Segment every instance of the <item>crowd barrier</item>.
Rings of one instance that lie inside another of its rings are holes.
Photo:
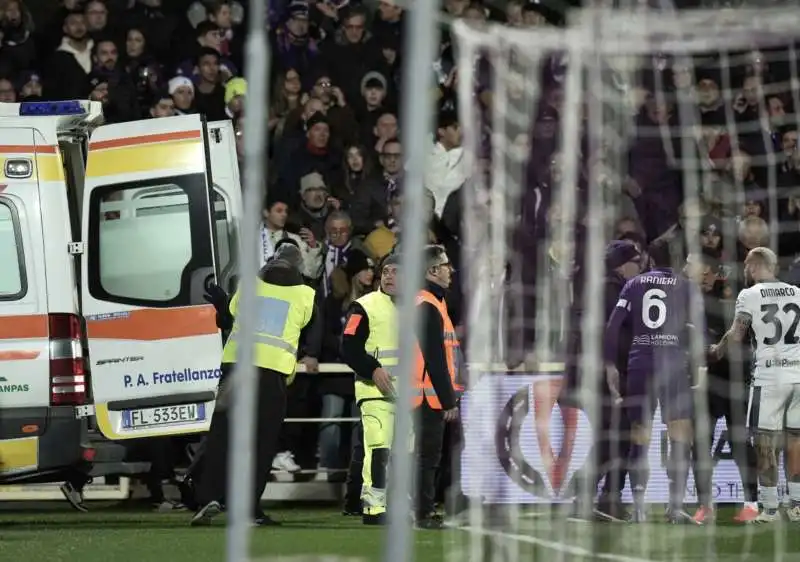
[[[482,377],[462,401],[465,446],[462,455],[462,487],[465,495],[493,504],[516,504],[563,503],[572,501],[580,472],[589,459],[593,429],[585,413],[574,409],[562,409],[556,402],[562,382],[561,373],[537,371]],[[717,420],[712,443],[713,459],[713,496],[716,503],[737,503],[743,501],[743,491],[739,473],[731,454],[725,419]],[[648,457],[651,471],[646,500],[652,503],[668,502],[669,486],[666,469],[669,447],[666,428],[657,409],[655,414]],[[693,475],[689,476],[687,503],[697,501]],[[779,490],[781,496],[785,495],[786,485],[781,466]],[[631,502],[630,488],[625,487],[622,501]]]
[[[467,495],[491,503],[533,504],[571,501],[572,482],[586,461],[590,450],[592,429],[586,416],[581,412],[562,412],[556,401],[564,367],[562,363],[544,363],[533,372],[520,369],[511,372],[502,364],[478,367],[486,374],[464,397],[462,404],[465,444],[462,456],[463,491]],[[294,482],[291,474],[275,472],[275,483],[268,486],[263,499],[272,501],[339,500],[342,493],[342,484],[328,483],[326,469],[302,471],[313,475],[309,482]],[[731,457],[724,420],[720,419],[717,424],[712,445],[714,453],[714,496],[718,503],[741,502],[743,496],[738,471]],[[656,412],[650,452],[651,477],[647,500],[658,504],[667,500],[668,482],[664,465],[668,452],[666,429]],[[27,501],[60,500],[61,496],[58,483],[0,486],[0,500]],[[136,491],[127,478],[121,478],[118,483],[95,482],[86,487],[87,500],[124,500]],[[320,364],[318,373],[304,376],[331,376],[352,373],[344,364]],[[336,423],[355,422],[357,418],[309,418],[287,418],[286,423]],[[690,480],[688,501],[693,501],[694,482]],[[546,459],[562,457],[558,465],[550,466]],[[549,438],[551,451],[547,454],[545,434]],[[631,498],[626,488],[624,500]],[[298,373],[306,372],[301,365]],[[782,479],[780,490],[786,486]]]

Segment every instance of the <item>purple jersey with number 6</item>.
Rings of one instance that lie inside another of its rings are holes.
[[[629,324],[632,341],[628,358],[628,376],[651,376],[655,378],[686,375],[689,347],[689,332],[688,327],[691,323],[692,306],[702,306],[702,298],[696,285],[665,268],[653,270],[630,279],[621,291],[619,299],[606,327],[605,356],[607,362],[612,362],[617,352],[619,333],[623,324]],[[702,317],[702,307],[699,311]]]

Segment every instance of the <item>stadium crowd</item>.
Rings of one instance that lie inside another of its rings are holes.
[[[396,246],[402,234],[403,138],[399,126],[402,44],[407,31],[403,3],[389,0],[378,3],[286,0],[270,2],[268,25],[273,59],[268,112],[269,152],[266,165],[269,194],[263,205],[262,256],[264,263],[282,238],[297,240],[304,255],[303,276],[317,290],[326,330],[319,363],[341,363],[339,346],[345,313],[353,300],[373,287],[373,267]],[[208,121],[230,119],[235,126],[239,156],[246,119],[242,112],[249,85],[243,75],[247,1],[232,0],[173,1],[151,0],[65,0],[57,2],[2,0],[0,10],[0,102],[87,99],[101,102],[107,123],[202,113]],[[428,200],[428,241],[443,245],[456,263],[460,254],[460,190],[469,175],[462,161],[461,133],[455,103],[456,70],[448,27],[443,25],[440,56],[432,70],[438,88],[430,99],[439,109],[424,177]],[[295,472],[320,466],[334,471],[347,466],[350,436],[340,423],[321,424],[287,424],[273,468]],[[300,376],[290,391],[288,417],[345,417],[354,412],[352,376]],[[442,6],[442,21],[458,18],[502,21],[533,28],[556,16],[554,11],[541,5],[510,2],[504,10],[464,0],[449,0]],[[180,448],[164,443],[145,447],[144,455],[154,461],[150,486],[154,501],[161,502],[160,480],[171,477]],[[460,291],[452,290],[450,308],[454,323],[460,324]],[[80,490],[82,482],[67,483],[69,493]],[[330,473],[330,479],[344,478],[341,473]]]
[[[262,257],[266,262],[281,239],[294,238],[303,252],[303,276],[317,291],[326,331],[318,363],[341,363],[340,343],[345,313],[354,300],[374,287],[374,266],[394,249],[402,237],[404,138],[400,129],[402,46],[408,35],[404,6],[397,0],[382,0],[376,5],[351,1],[282,0],[270,3],[269,26],[273,59],[268,113],[269,147],[267,170],[268,196],[263,206]],[[576,264],[568,322],[556,322],[569,367],[579,352],[585,235],[584,216],[589,174],[597,174],[618,212],[609,238],[625,238],[642,249],[662,239],[684,252],[686,235],[697,236],[706,253],[717,260],[708,285],[720,302],[733,298],[743,284],[738,272],[748,249],[771,245],[785,263],[784,274],[800,280],[796,257],[800,235],[800,164],[794,108],[799,101],[795,52],[787,48],[734,53],[710,53],[691,62],[655,55],[650,69],[630,81],[609,71],[619,87],[632,90],[629,112],[638,133],[622,167],[600,156],[583,170],[576,189],[580,205],[574,228]],[[243,74],[246,0],[63,0],[59,3],[33,0],[1,0],[0,13],[0,101],[90,99],[102,102],[107,121],[116,122],[200,112],[210,121],[232,119],[239,149],[246,120],[243,109],[249,86]],[[509,364],[534,366],[536,294],[544,270],[557,277],[564,252],[552,238],[562,216],[552,189],[560,176],[557,126],[563,111],[563,87],[554,63],[543,70],[545,89],[523,152],[529,155],[520,203],[511,260],[510,295],[521,289],[522,304],[510,312]],[[462,187],[471,175],[465,164],[455,91],[457,75],[450,35],[445,23],[438,57],[432,69],[438,87],[430,99],[438,107],[424,178],[428,199],[428,242],[443,245],[458,269],[462,232]],[[342,424],[285,424],[281,450],[273,463],[276,470],[343,469],[348,461],[350,436]],[[290,388],[287,418],[355,416],[352,376],[300,376]],[[560,13],[544,4],[512,0],[497,6],[466,0],[444,0],[442,21],[462,18],[473,23],[490,20],[527,28],[560,23]],[[463,334],[462,298],[457,277],[447,301],[456,330]],[[479,74],[476,100],[489,115],[492,101],[491,70]],[[160,448],[155,481],[172,475],[171,447]],[[691,126],[682,120],[677,107],[689,99],[698,119]],[[687,233],[686,216],[694,212],[701,231]],[[699,197],[687,186],[687,179],[700,186]]]

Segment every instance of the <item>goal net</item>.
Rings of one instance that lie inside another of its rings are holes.
[[[715,506],[720,521],[730,522],[752,491],[753,459],[745,457],[749,359],[745,348],[731,350],[730,361],[705,367],[707,346],[718,341],[731,322],[735,296],[744,285],[742,262],[749,248],[770,246],[781,260],[781,279],[800,282],[800,166],[795,108],[800,108],[797,56],[797,10],[790,8],[649,9],[644,6],[626,10],[585,9],[564,29],[477,28],[457,23],[459,108],[468,154],[476,171],[465,195],[465,274],[470,302],[467,326],[471,385],[464,404],[465,444],[462,459],[462,490],[471,501],[466,522],[472,541],[458,544],[454,560],[510,560],[531,553],[544,559],[667,560],[713,560],[724,542],[735,535],[735,552],[748,552],[764,560],[778,559],[787,547],[783,530],[756,536],[751,527],[731,533],[708,518],[702,532],[687,526],[601,528],[570,523],[587,517],[574,508],[616,489],[605,482],[613,474],[624,477],[625,442],[631,438],[621,412],[608,414],[603,396],[603,338],[607,312],[606,279],[611,273],[629,275],[609,246],[614,240],[637,247],[643,268],[653,242],[668,249],[676,268],[695,264],[686,271],[702,289],[706,305],[690,312],[693,324],[706,328],[691,344],[695,429],[696,449],[685,496],[686,509],[691,515],[702,501]],[[670,496],[670,441],[659,411],[655,410],[647,458],[651,469],[646,495],[650,520],[661,522]],[[632,497],[627,479],[620,500],[629,509]],[[785,479],[781,468],[779,491],[785,497]]]

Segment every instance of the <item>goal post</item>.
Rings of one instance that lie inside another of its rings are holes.
[[[623,237],[643,249],[658,239],[670,249],[682,269],[686,255],[715,257],[702,280],[703,290],[727,312],[742,282],[742,261],[748,247],[770,246],[782,257],[783,274],[799,280],[800,168],[797,139],[800,84],[795,43],[799,11],[780,7],[718,10],[585,9],[573,14],[566,29],[512,29],[498,25],[477,29],[460,22],[453,27],[458,47],[459,103],[466,148],[476,173],[464,192],[465,272],[470,300],[467,326],[469,363],[506,363],[506,373],[472,369],[464,419],[470,429],[462,456],[464,493],[471,498],[472,549],[484,553],[489,543],[478,539],[478,529],[494,538],[524,535],[536,541],[594,550],[596,537],[576,536],[565,523],[565,509],[543,509],[572,502],[579,491],[594,497],[597,466],[592,450],[600,406],[595,389],[604,383],[602,345],[605,322],[604,288],[606,243]],[[719,504],[744,502],[744,488],[729,442],[734,438],[708,398],[706,359],[706,346],[720,338],[709,330],[689,342],[696,388],[695,415],[699,430],[697,447],[713,454],[695,466],[687,488],[686,505],[699,501],[695,470],[709,473],[712,500]],[[659,505],[669,501],[670,476],[664,462],[670,449],[665,427],[656,411],[648,457],[652,469],[646,500]],[[627,554],[662,559],[670,551],[647,531]],[[746,406],[744,356],[730,362],[730,375],[743,383],[730,386]],[[702,306],[691,309],[691,324],[708,328]],[[627,485],[622,500],[632,499]]]

